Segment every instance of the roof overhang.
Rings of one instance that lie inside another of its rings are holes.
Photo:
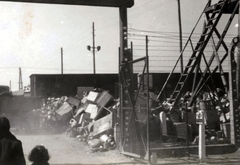
[[[227,4],[223,9],[223,13],[226,14],[232,14],[232,13],[234,9],[237,4],[238,2],[239,4],[239,0],[228,0],[227,3]],[[214,10],[217,6],[217,4],[214,4],[205,9],[205,12],[213,12]],[[240,12],[237,10],[236,14],[237,14]]]
[[[125,7],[129,8],[133,6],[134,4],[134,0],[0,0],[0,1],[15,2],[35,3],[55,4],[75,5],[82,5],[95,6],[112,7]]]

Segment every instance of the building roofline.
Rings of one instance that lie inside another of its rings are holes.
[[[17,2],[34,3],[52,4],[73,5],[81,5],[94,6],[111,7],[124,7],[131,8],[134,4],[134,0],[0,0],[2,1],[13,2]]]

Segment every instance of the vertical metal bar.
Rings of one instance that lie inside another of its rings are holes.
[[[236,84],[237,68],[237,64],[234,57],[234,54],[235,46],[233,41],[230,49],[229,52],[229,96],[228,96],[230,104],[230,126],[231,134],[230,132],[231,143],[235,145],[236,145],[237,141],[236,134],[236,128],[237,130],[235,118],[240,116],[236,116],[235,109],[236,111],[237,99],[238,91],[236,90],[237,82]]]
[[[240,47],[240,26],[238,26],[238,41],[237,43],[235,42],[238,52],[237,50],[236,57],[236,74],[235,72],[236,78],[236,95],[234,95],[237,97],[232,99],[236,99],[232,101],[236,103],[232,110],[234,115],[232,118],[233,118],[233,122],[231,121],[233,124],[232,126],[231,124],[231,129],[233,128],[234,129],[234,133],[230,132],[232,133],[230,134],[234,134],[234,140],[235,144],[237,144],[239,148],[240,142],[239,132],[240,130],[239,121],[240,117],[239,108],[238,108],[240,101],[240,82],[240,51],[239,53]],[[238,14],[238,25],[240,25],[240,14]],[[238,5],[238,10],[240,13],[240,0],[239,0]],[[232,135],[231,137],[231,142],[232,140]]]
[[[131,51],[133,55],[133,42],[131,42]]]
[[[149,59],[148,52],[148,36],[146,36],[146,62],[147,78],[147,147],[146,156],[147,160],[150,160],[150,142],[149,140],[150,138],[149,135],[150,137],[149,132],[149,62],[148,57]]]
[[[128,58],[126,57],[127,55],[127,51],[124,51],[124,48],[128,49],[127,48],[128,44],[127,35],[127,8],[123,7],[121,7],[119,8],[120,16],[120,63],[122,63],[123,62],[125,57]]]
[[[133,71],[132,64],[128,64],[130,63],[128,62],[132,60],[132,52],[128,49],[127,34],[128,29],[127,26],[127,8],[125,7],[121,7],[119,8],[120,16],[120,63],[126,65],[120,65],[120,74],[121,72],[120,82],[122,86],[122,96],[119,101],[122,101],[122,107],[121,111],[123,120],[124,120],[122,132],[122,143],[121,152],[126,152],[126,154],[138,154],[139,150],[139,146],[136,145],[137,139],[137,129],[135,121],[136,117],[135,108],[134,110],[133,103],[134,88],[133,79]]]
[[[179,26],[179,34],[180,46],[179,44],[180,47],[181,59],[180,59],[181,73],[183,73],[183,53],[181,53],[182,51],[182,30],[181,15],[181,11],[180,0],[178,0],[178,12]]]
[[[120,80],[120,46],[118,49],[118,80],[119,82]],[[120,86],[121,86],[120,82],[118,84],[119,89],[118,90],[119,94],[119,98],[120,98],[120,94],[121,90],[120,92]],[[120,116],[120,111],[119,114]],[[118,117],[120,117],[119,115]],[[121,106],[121,105],[120,104],[120,106]],[[120,108],[121,110],[121,107]]]
[[[240,52],[239,54],[240,47],[240,43],[238,43],[237,48],[238,49],[237,54],[237,59],[236,57],[237,65],[237,75],[236,79],[237,83],[236,81],[237,87],[237,102],[238,100],[237,104],[239,105],[240,101],[240,95],[239,97],[240,93],[240,83],[239,85],[240,81],[240,65],[239,67],[240,63]],[[240,26],[238,26],[238,36],[240,40]],[[238,14],[238,25],[240,25],[240,14]],[[238,11],[240,12],[240,0],[239,1],[239,7]]]
[[[141,79],[140,77],[138,88],[136,94],[135,101],[133,105],[135,106],[137,101],[138,95],[142,85],[143,87],[144,85],[144,81],[143,83],[144,79],[144,74],[147,66],[146,65],[145,63],[141,76]],[[146,59],[145,60],[146,62]]]
[[[127,28],[127,9],[125,8],[119,8],[120,26],[120,47],[119,60],[119,64],[123,63],[123,59],[125,58],[127,54],[125,50],[124,52],[124,48],[127,47],[127,40],[124,40],[124,34],[125,30],[127,31],[128,30],[123,28]],[[123,97],[124,90],[123,86],[124,82],[124,77],[121,75],[124,74],[124,70],[123,67],[119,66],[120,78],[119,80],[121,88],[120,95],[120,104],[121,104],[120,108],[121,120],[120,118],[121,123],[120,128],[121,135],[120,144],[121,146],[119,147],[121,152],[125,151],[124,150],[124,146],[123,148],[125,134],[124,129],[124,114],[123,110],[125,106],[123,103],[124,101],[124,95]]]
[[[200,110],[200,113],[202,113],[202,122],[203,123],[199,124],[199,145],[198,147],[200,163],[204,163],[206,159],[206,148],[205,133],[205,113],[207,113],[203,110]]]
[[[121,149],[122,143],[122,137],[123,139],[122,134],[123,134],[122,131],[123,133],[122,127],[123,129],[122,123],[123,125],[122,110],[121,112],[122,106],[122,100],[120,99],[119,110],[118,108],[117,116],[119,123],[117,123],[116,127],[119,127],[119,131],[120,129],[119,133],[116,133],[117,138],[118,136],[119,142],[117,148],[120,149]],[[119,59],[118,64],[119,62],[118,69],[118,78],[120,82],[120,46],[118,50]],[[122,84],[120,83],[118,83],[118,86],[119,98],[123,98],[122,97]]]
[[[188,156],[190,156],[189,151],[189,130],[188,123],[189,125],[188,112],[188,108],[187,104],[185,104],[186,116],[186,133],[187,131],[186,140],[186,145],[187,147],[186,156],[190,157]]]
[[[63,74],[63,48],[61,46],[61,74]]]

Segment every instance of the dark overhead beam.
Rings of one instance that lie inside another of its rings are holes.
[[[35,3],[40,3],[53,4],[57,4],[74,5],[83,5],[94,6],[117,7],[125,7],[129,8],[133,6],[134,4],[134,0],[0,0],[0,1],[15,2]]]

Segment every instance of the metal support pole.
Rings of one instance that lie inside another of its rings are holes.
[[[120,14],[120,69],[120,81],[122,88],[122,94],[120,98],[120,102],[122,103],[121,110],[121,123],[122,121],[121,127],[122,125],[121,132],[121,153],[135,157],[140,158],[143,153],[143,147],[142,143],[138,143],[141,141],[141,137],[138,125],[136,112],[135,113],[134,98],[134,89],[133,68],[133,64],[130,62],[133,60],[132,53],[131,49],[128,48],[127,33],[128,30],[127,25],[127,8],[125,7],[121,7],[119,8]]]
[[[203,110],[199,110],[201,111],[197,112],[196,116],[197,124],[199,124],[199,150],[197,151],[199,151],[198,155],[199,153],[199,159],[201,163],[204,163],[206,158],[206,151],[205,136],[205,128],[206,120],[205,111]]]
[[[61,74],[63,74],[63,48],[61,46]]]
[[[149,129],[149,61],[148,57],[149,59],[148,52],[148,36],[146,36],[146,62],[147,78],[147,85],[146,83],[147,87],[147,149],[146,156],[145,156],[147,160],[150,160],[150,142],[149,138],[150,140]]]
[[[119,64],[120,64],[124,63],[125,59],[127,62],[129,59],[129,57],[127,55],[127,51],[124,49],[127,49],[128,44],[127,40],[127,36],[124,33],[128,34],[127,33],[127,8],[121,7],[120,9],[119,7],[120,23],[120,47]],[[128,101],[127,100],[126,92],[123,90],[127,90],[123,88],[124,84],[124,78],[122,75],[126,76],[130,76],[125,72],[123,67],[119,66],[120,76],[120,84],[122,87],[120,93],[120,102],[122,103],[121,106],[120,112],[121,118],[121,126],[120,130],[121,138],[121,142],[120,142],[122,146],[121,145],[120,149],[122,152],[129,149],[123,147],[124,142],[125,130],[123,129],[124,125],[124,120],[125,112],[123,111],[130,111],[130,109],[128,110],[122,110],[126,107],[130,107],[130,102]],[[128,71],[127,69],[126,67],[126,71]],[[126,102],[125,100],[126,98]]]
[[[239,54],[240,46],[240,41],[237,46],[237,48],[238,50],[236,54],[237,54],[236,60],[237,64],[237,72],[236,77],[237,75],[236,79],[237,89],[237,105],[239,105],[240,101],[240,95],[239,97],[240,93],[240,83],[239,85],[240,81],[240,52]],[[240,14],[238,14],[238,36],[240,40]],[[239,1],[239,13],[240,11],[240,0]]]
[[[239,131],[240,130],[239,125],[240,115],[239,111],[240,97],[240,83],[239,85],[240,81],[240,42],[238,42],[237,49],[238,50],[237,53],[237,68],[236,70],[237,74],[236,72],[237,77],[236,77],[237,93],[237,106],[235,108],[237,109],[234,109],[235,113],[234,129],[235,133],[234,133],[236,137],[235,140],[235,141],[239,148],[240,144]],[[238,16],[238,37],[239,37],[238,41],[240,41],[240,15],[239,13]],[[238,10],[240,14],[240,1],[240,0],[239,1],[239,7],[238,5],[239,9]]]
[[[203,123],[199,125],[199,158],[201,163],[204,163],[206,158],[206,151],[205,136],[205,124],[203,121]],[[203,120],[205,116],[203,114]]]
[[[228,96],[230,104],[230,131],[231,143],[235,145],[238,144],[238,146],[240,141],[239,138],[239,116],[238,103],[237,94],[238,96],[237,85],[237,79],[236,81],[237,75],[237,64],[235,54],[236,56],[235,50],[239,42],[239,38],[237,37],[233,38],[231,45],[232,44],[229,50],[229,96]]]
[[[182,51],[182,32],[181,17],[181,11],[180,0],[178,0],[178,12],[179,26],[179,32],[180,46],[180,54]],[[183,55],[182,53],[180,61],[181,67],[181,73],[183,73]]]
[[[188,123],[189,125],[188,112],[188,105],[187,107],[188,103],[185,104],[186,116],[186,131],[187,133],[186,138],[186,142],[187,150],[186,155],[189,157],[190,156],[189,151],[189,130]]]

